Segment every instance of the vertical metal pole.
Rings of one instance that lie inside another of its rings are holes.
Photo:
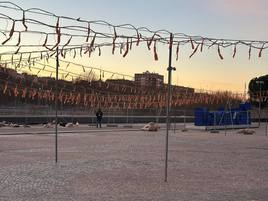
[[[260,127],[260,120],[261,106],[261,84],[259,83],[260,90],[259,91],[259,108],[258,115],[259,119],[258,123],[258,127]]]
[[[259,90],[260,88],[259,93],[259,113],[258,111],[259,115],[259,120],[258,127],[260,127],[261,112],[261,84],[264,84],[264,81],[256,81],[256,84],[259,84]]]
[[[174,127],[174,135],[176,131],[176,116],[173,117],[174,121],[173,120]]]
[[[184,110],[184,131],[186,128],[186,110]]]
[[[170,115],[169,117],[170,104],[171,86],[171,80],[172,70],[174,70],[176,69],[172,67],[172,48],[173,38],[173,34],[170,34],[169,54],[169,65],[167,69],[168,71],[168,94],[167,98],[166,115],[166,137],[165,158],[165,182],[167,182],[167,177],[168,159],[168,145],[169,133],[169,129]]]
[[[55,92],[55,161],[57,164],[58,160],[58,75],[59,63],[58,52],[58,48],[57,46],[56,53],[56,75]]]
[[[249,128],[250,127],[249,122],[249,110],[247,110],[247,128]]]
[[[268,120],[266,119],[265,134],[267,138],[267,128]]]
[[[213,122],[214,126],[214,129],[212,130],[216,130],[216,112],[214,110],[214,124]]]
[[[128,120],[128,106],[127,109],[127,125],[129,121]]]

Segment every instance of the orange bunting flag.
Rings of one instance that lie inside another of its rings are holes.
[[[150,47],[149,43],[149,39],[147,39],[146,44],[147,42],[147,47],[149,51],[151,50]]]
[[[205,39],[203,37],[200,50],[201,53],[203,51],[204,41]]]
[[[195,49],[195,48],[192,38],[190,37],[191,48],[194,49]]]
[[[30,52],[28,59],[28,63],[30,64],[31,58],[31,54]]]
[[[115,50],[115,43],[117,36],[116,30],[114,26],[114,34],[113,43],[112,54],[114,54]]]
[[[25,98],[27,94],[27,88],[24,88],[22,94],[22,98]]]
[[[218,54],[221,60],[223,60],[224,59],[220,51],[220,45],[218,43]]]
[[[98,49],[99,53],[98,56],[101,56],[101,49],[99,45]]]
[[[124,54],[123,55],[124,58],[128,53],[129,51],[129,38],[127,38],[126,49]]]
[[[139,46],[141,35],[138,31],[137,29],[137,39],[136,46]]]
[[[200,44],[198,44],[191,55],[188,57],[190,58],[195,54],[198,49]]]
[[[237,50],[236,45],[237,47],[236,43],[234,47],[233,56],[231,57],[235,58],[236,52],[236,48]]]
[[[150,50],[152,48],[150,48],[155,36],[155,33],[147,43],[148,49]]]
[[[120,54],[122,54],[123,48],[123,43],[121,43],[120,46]]]
[[[132,46],[133,42],[131,37],[130,39],[130,43],[129,50],[132,50]]]
[[[265,43],[264,42],[259,52],[259,59],[262,55],[262,52],[264,48]]]
[[[179,51],[180,46],[179,48],[180,44],[179,42],[178,42],[176,50],[176,61],[178,61]]]
[[[90,50],[92,50],[94,46],[95,41],[97,34],[98,33],[95,33],[92,40],[90,44]]]
[[[91,28],[90,30],[90,23],[88,23],[87,34],[86,42],[90,41],[89,40]]]
[[[14,19],[12,27],[10,31],[9,36],[3,43],[2,41],[2,45],[3,45],[11,39],[14,33],[15,26],[15,22],[16,22]]]
[[[73,59],[77,58],[76,57],[76,49],[74,49]]]
[[[64,48],[68,46],[72,39],[72,36],[71,36],[68,41],[64,44],[61,50],[61,54],[64,59],[65,57],[65,55],[63,51],[64,51]]]
[[[16,45],[17,46],[19,46],[21,41],[21,32],[19,32],[18,41]]]
[[[155,39],[154,46],[154,57],[155,61],[158,61],[158,56],[156,48],[156,41]]]
[[[80,46],[80,57],[82,57],[83,47],[84,46]],[[74,50],[76,50],[75,48]],[[76,52],[75,51],[75,53],[76,53]]]
[[[66,67],[67,70],[70,65],[70,62],[69,62]]]
[[[79,93],[76,98],[76,105],[80,104],[81,100],[81,94]]]
[[[251,57],[251,55],[252,45],[250,43],[249,52],[249,61]]]
[[[3,90],[3,94],[7,94],[6,93],[8,86],[8,82],[5,82],[4,89]]]
[[[86,52],[85,50],[84,54],[88,53],[89,54],[89,58],[90,57],[94,47],[95,39],[97,34],[96,32],[92,39],[90,44],[91,45],[87,46]]]
[[[19,46],[14,54],[18,54],[21,47],[22,46]]]
[[[46,37],[44,42],[42,46],[45,47],[46,47],[47,42],[48,38],[48,34],[46,34]]]
[[[25,11],[23,11],[23,14],[22,23],[25,28],[25,30],[26,32],[28,28],[26,24],[25,17]]]

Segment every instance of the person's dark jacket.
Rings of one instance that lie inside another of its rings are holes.
[[[97,120],[99,121],[103,120],[102,119],[103,114],[102,111],[97,111],[96,114]]]

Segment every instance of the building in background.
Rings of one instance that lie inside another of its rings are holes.
[[[177,94],[191,94],[195,93],[195,92],[194,88],[186,87],[182,86],[172,85],[171,90],[172,88],[172,93]],[[167,87],[167,84],[164,85]]]
[[[135,84],[132,80],[122,79],[108,79],[104,82],[111,84],[123,85],[128,86],[134,87],[135,85]]]
[[[149,87],[161,89],[165,89],[167,88],[167,84],[164,84],[164,76],[157,73],[151,73],[148,71],[147,71],[143,73],[136,73],[134,79],[137,86],[145,87]],[[181,94],[194,93],[194,89],[189,87],[180,86],[172,85],[172,93]]]
[[[140,74],[141,73],[136,73],[134,78],[136,85],[141,86],[150,87],[159,88],[163,86],[164,82],[164,76],[157,73],[151,73],[148,71],[145,72]]]

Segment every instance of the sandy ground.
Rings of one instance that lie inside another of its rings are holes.
[[[236,130],[221,131],[217,133],[211,133],[207,131],[195,129],[189,129],[186,133],[179,130],[170,132],[169,143],[168,182],[164,182],[165,146],[165,129],[157,132],[146,132],[135,129],[110,128],[94,129],[86,125],[71,129],[65,128],[65,132],[59,134],[59,147],[58,164],[54,163],[54,136],[47,131],[51,131],[41,127],[29,128],[1,128],[0,133],[0,201],[70,201],[100,200],[105,201],[143,201],[152,200],[167,201],[171,200],[200,201],[251,201],[268,200],[268,138],[265,134],[265,125],[255,129],[256,133],[252,135],[238,134]]]

